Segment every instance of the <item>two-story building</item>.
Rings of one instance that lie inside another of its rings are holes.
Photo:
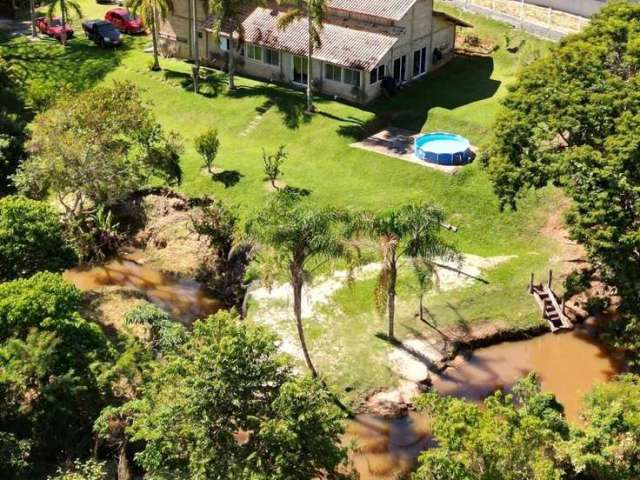
[[[312,81],[317,91],[354,102],[365,103],[374,99],[380,94],[384,78],[391,77],[398,85],[426,75],[437,63],[446,61],[454,49],[457,26],[469,27],[469,24],[444,13],[433,10],[433,0],[330,0],[327,12],[327,19],[321,33],[321,46],[313,50]],[[302,87],[307,84],[308,28],[306,19],[297,20],[285,29],[280,28],[279,20],[286,10],[275,2],[266,7],[252,7],[243,12],[241,19],[244,43],[231,53],[229,38],[233,33],[223,26],[218,38],[214,37],[210,27],[212,23],[201,9],[201,2],[197,2],[196,22],[200,56],[204,62],[224,68],[229,56],[233,53],[237,71],[254,77]],[[166,55],[193,58],[190,0],[174,0],[174,12],[162,25],[160,31],[161,48]],[[240,43],[235,32],[235,46]]]

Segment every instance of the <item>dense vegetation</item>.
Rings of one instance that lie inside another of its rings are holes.
[[[590,258],[622,296],[621,319],[611,324],[613,344],[638,357],[640,342],[640,325],[637,313],[640,307],[640,121],[640,49],[640,5],[617,1],[601,11],[584,31],[565,40],[547,56],[524,69],[504,102],[504,109],[496,124],[493,143],[484,160],[502,204],[516,206],[517,199],[529,188],[540,188],[550,183],[559,184],[573,201],[566,222],[572,237],[586,247]]]

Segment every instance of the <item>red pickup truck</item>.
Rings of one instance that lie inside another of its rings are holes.
[[[105,16],[105,20],[109,21],[115,28],[123,33],[132,34],[141,33],[145,32],[145,28],[140,18],[134,15],[124,8],[115,8],[106,12]]]
[[[39,31],[60,41],[62,41],[63,30],[62,23],[61,19],[58,17],[54,17],[50,19],[46,17],[41,17],[36,19],[36,26]],[[73,37],[74,31],[67,23],[64,28],[66,39]]]

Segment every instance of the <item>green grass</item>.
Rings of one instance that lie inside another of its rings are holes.
[[[189,65],[179,60],[163,59],[163,72],[149,72],[150,55],[142,51],[150,39],[127,37],[124,48],[114,51],[101,50],[82,38],[76,38],[65,48],[48,40],[33,43],[21,38],[0,42],[0,53],[13,59],[20,66],[25,84],[36,81],[54,85],[64,84],[77,91],[116,80],[133,82],[141,88],[164,127],[182,134],[186,148],[181,160],[184,171],[183,192],[192,195],[211,195],[238,206],[245,215],[253,213],[269,197],[263,173],[262,149],[272,152],[284,143],[290,156],[284,167],[284,179],[289,185],[310,191],[310,201],[320,205],[377,209],[388,208],[412,201],[428,201],[442,206],[448,214],[449,222],[461,228],[457,234],[448,234],[464,253],[486,256],[511,255],[515,258],[485,273],[488,284],[478,283],[470,287],[429,296],[429,307],[440,325],[500,320],[516,326],[539,322],[535,305],[524,289],[531,271],[541,275],[549,267],[557,266],[557,243],[538,234],[549,213],[557,208],[560,196],[549,189],[527,195],[517,212],[501,212],[487,175],[475,163],[454,176],[349,146],[371,130],[388,124],[421,131],[445,130],[465,135],[479,147],[488,140],[499,103],[522,62],[548,48],[548,44],[519,33],[525,44],[516,55],[505,50],[505,34],[515,35],[510,27],[441,5],[437,6],[475,24],[473,33],[499,47],[490,57],[456,57],[448,65],[402,91],[398,96],[361,108],[322,98],[317,99],[320,114],[305,115],[303,93],[240,77],[238,93],[226,95],[224,74],[211,73],[199,96],[190,91]],[[353,385],[358,390],[394,382],[383,362],[389,346],[373,334],[384,329],[384,322],[376,316],[372,300],[373,280],[366,280],[337,292],[334,304],[328,307],[331,322],[308,322],[313,353],[320,357],[320,366],[338,385]],[[217,163],[226,171],[215,179],[203,174],[201,161],[193,147],[193,138],[210,127],[218,128],[222,145]],[[401,279],[398,318],[400,338],[426,330],[414,317],[415,297],[411,292],[411,274],[407,269]],[[109,8],[86,1],[85,11],[96,17]],[[255,128],[245,136],[241,135],[257,115],[267,109]]]

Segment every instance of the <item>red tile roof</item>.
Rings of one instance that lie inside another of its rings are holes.
[[[319,60],[349,68],[368,71],[375,67],[398,40],[399,29],[377,28],[368,23],[366,29],[360,27],[355,21],[348,25],[344,21],[340,24],[326,23],[321,33],[322,46],[314,50],[314,58]],[[295,21],[284,30],[279,28],[278,20],[284,13],[276,9],[256,7],[242,21],[245,41],[251,43],[301,56],[308,55],[308,32],[306,20],[302,19]],[[229,35],[229,29],[223,27],[223,34]]]
[[[416,2],[418,0],[330,0],[329,5],[330,8],[383,18],[390,19],[396,21],[401,20]]]

